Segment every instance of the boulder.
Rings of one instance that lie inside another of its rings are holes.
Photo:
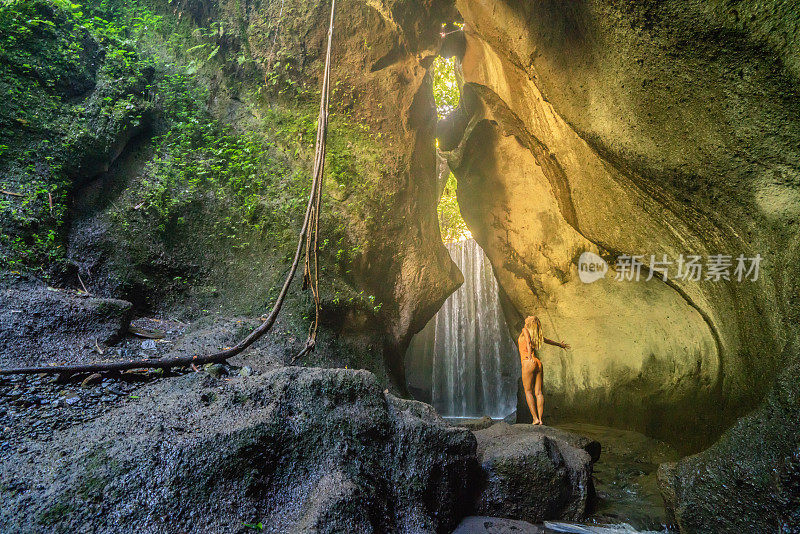
[[[355,370],[283,367],[258,375],[217,380],[201,372],[148,385],[121,406],[92,422],[57,433],[49,443],[34,442],[0,463],[0,523],[7,534],[36,531],[117,533],[192,532],[235,533],[249,531],[244,524],[261,524],[264,532],[450,532],[467,512],[469,485],[476,473],[476,440],[469,431],[449,426],[426,404],[398,399],[384,392],[373,374]]]
[[[491,426],[496,422],[491,417],[487,416],[482,416],[484,417],[471,419],[461,420],[453,424],[459,427],[466,428],[473,431],[483,430]]]
[[[97,346],[115,342],[126,333],[131,318],[132,304],[122,300],[90,297],[70,290],[59,290],[40,285],[26,284],[0,289],[0,367],[39,365],[51,362],[75,363],[92,360],[99,357],[95,350]]]
[[[800,391],[797,386],[800,376],[800,364],[794,364],[781,373],[761,406],[751,414],[739,420],[710,449],[676,462],[661,464],[658,473],[660,489],[668,510],[681,532],[800,532]]]
[[[457,527],[453,534],[546,534],[543,528],[524,521],[503,518],[479,516],[470,516],[465,518]]]
[[[482,468],[481,482],[475,508],[479,515],[504,517],[536,523],[548,519],[580,520],[589,512],[594,493],[592,477],[593,458],[584,448],[574,445],[582,441],[579,436],[567,437],[569,433],[548,427],[525,425],[509,425],[505,423],[497,423],[487,429],[474,432],[478,445],[478,459]]]

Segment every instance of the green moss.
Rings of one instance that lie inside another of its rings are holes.
[[[119,462],[108,455],[108,444],[101,444],[85,457],[84,468],[80,476],[73,487],[68,491],[60,495],[54,504],[38,515],[37,521],[42,525],[57,526],[69,518],[67,517],[76,511],[76,506],[85,507],[92,504],[102,502],[106,495],[108,485],[114,478],[124,475],[128,469],[120,466]],[[116,497],[116,492],[111,496]]]
[[[6,103],[0,110],[0,188],[4,190],[0,203],[0,268],[46,270],[64,260],[63,238],[68,198],[74,177],[88,172],[107,159],[116,140],[128,129],[136,126],[146,111],[147,78],[151,65],[140,58],[128,45],[117,38],[110,23],[87,17],[79,6],[64,1],[12,0],[0,4],[0,89]]]
[[[58,502],[41,513],[38,517],[38,522],[43,525],[54,525],[66,520],[69,515],[73,513],[76,510],[72,504],[62,502]]]
[[[0,72],[0,87],[13,89],[40,136],[22,135],[13,126],[14,111],[1,112],[0,167],[7,171],[0,180],[0,188],[21,193],[23,197],[0,195],[3,236],[0,240],[1,268],[50,270],[63,264],[68,202],[76,184],[107,164],[113,143],[133,128],[150,127],[152,157],[135,176],[125,176],[126,188],[101,209],[109,224],[109,273],[120,297],[134,299],[135,293],[155,302],[185,290],[197,295],[202,310],[215,308],[221,294],[227,310],[246,313],[261,309],[275,297],[294,249],[310,185],[318,96],[302,77],[297,62],[279,43],[271,55],[265,87],[261,69],[268,66],[250,56],[246,38],[241,46],[222,46],[221,34],[230,30],[217,21],[202,29],[151,1],[90,0],[84,7],[41,0],[15,0],[2,8],[15,25],[32,17],[25,9],[50,13],[49,41],[40,46],[31,40],[21,48],[35,61],[15,56],[4,63],[60,66],[37,77],[22,68]],[[323,299],[333,305],[375,312],[381,307],[374,297],[352,289],[350,265],[362,259],[367,242],[385,223],[379,216],[392,201],[381,187],[385,172],[380,136],[341,113],[331,113],[321,240]],[[235,128],[214,115],[209,105],[212,95],[205,80],[215,77],[213,98],[235,93],[242,103],[241,119]],[[292,297],[292,319],[303,336],[311,303],[308,295]],[[68,95],[69,88],[81,86],[79,99]],[[304,13],[285,13],[288,22]]]
[[[136,253],[125,255],[147,264],[152,260],[153,238],[162,243],[156,248],[194,257],[207,268],[187,275],[189,283],[194,284],[213,267],[210,263],[240,263],[268,244],[278,272],[282,273],[295,247],[299,223],[302,219],[309,191],[316,115],[305,109],[274,106],[244,132],[239,132],[215,118],[203,107],[204,91],[194,76],[184,72],[164,76],[157,87],[161,107],[169,124],[168,130],[154,139],[154,155],[135,184],[124,193],[111,212],[121,242],[128,243]],[[381,195],[370,194],[369,181],[364,182],[365,168],[379,178],[382,167],[378,150],[361,129],[340,119],[334,119],[331,129],[327,164],[326,197],[322,220],[323,238],[320,244],[325,280],[339,280],[348,269],[353,257],[359,254],[363,243],[351,244],[346,230],[350,220],[357,219],[366,224],[372,222],[367,213],[376,211],[367,204],[381,202]],[[345,283],[330,284],[329,298],[342,302],[360,298]],[[278,276],[267,278],[271,286],[277,286]],[[208,262],[199,257],[214,251]],[[365,296],[363,300],[376,308],[375,303]],[[173,280],[183,277],[171,275]]]

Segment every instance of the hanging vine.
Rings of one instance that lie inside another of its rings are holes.
[[[232,347],[212,354],[174,357],[155,360],[137,360],[69,365],[58,365],[18,368],[0,369],[0,375],[51,373],[70,374],[92,372],[114,372],[135,369],[158,369],[223,362],[241,353],[272,328],[281,310],[290,286],[299,266],[301,256],[305,255],[304,288],[311,288],[315,306],[315,315],[305,347],[291,360],[293,361],[315,349],[320,315],[318,246],[319,221],[328,128],[331,57],[335,9],[335,0],[331,0],[330,20],[328,32],[326,56],[317,127],[311,190],[293,261],[280,292],[272,309],[264,321],[246,337]]]

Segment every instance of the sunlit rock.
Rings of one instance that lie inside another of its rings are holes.
[[[796,334],[797,226],[799,203],[796,188],[800,165],[796,46],[763,38],[765,28],[786,23],[784,14],[746,3],[730,13],[716,8],[703,11],[680,2],[625,4],[480,2],[460,0],[456,4],[465,21],[465,51],[461,60],[464,82],[461,109],[440,129],[450,163],[459,180],[459,202],[473,235],[488,254],[508,299],[505,309],[511,332],[517,332],[525,315],[539,314],[547,337],[566,340],[574,348],[565,352],[549,347],[542,353],[550,408],[557,418],[578,418],[637,429],[696,450],[759,399],[781,362],[778,355],[787,338]],[[698,254],[705,266],[716,253],[731,256],[730,280],[678,279],[677,259]],[[610,263],[606,276],[590,283],[581,282],[578,270],[580,255],[590,252]],[[762,257],[758,279],[738,280],[734,272],[737,257]],[[621,255],[642,256],[640,281],[616,280],[626,273],[616,262]],[[663,281],[657,261],[673,261],[668,279]]]

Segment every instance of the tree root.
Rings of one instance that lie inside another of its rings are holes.
[[[279,295],[270,313],[264,321],[247,336],[234,346],[220,352],[204,355],[183,356],[151,360],[137,360],[67,365],[51,365],[32,367],[0,369],[0,375],[29,374],[47,373],[52,374],[105,373],[136,369],[166,369],[185,366],[224,362],[242,352],[272,328],[284,303],[289,288],[299,265],[301,256],[305,249],[306,276],[311,276],[310,265],[314,266],[311,288],[314,296],[316,314],[305,346],[291,361],[293,362],[308,353],[314,350],[319,319],[319,301],[317,263],[319,219],[328,127],[329,98],[331,55],[335,8],[335,0],[331,0],[331,8],[326,59],[317,128],[312,186],[294,258]],[[309,227],[313,230],[309,236]]]

